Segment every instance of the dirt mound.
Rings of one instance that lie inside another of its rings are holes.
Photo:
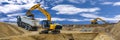
[[[21,36],[13,37],[6,39],[8,38],[4,39],[1,40],[92,40],[99,34],[95,33],[75,33],[73,34],[40,34],[28,36]]]
[[[18,35],[22,34],[26,32],[27,31],[17,26],[13,25],[12,25],[5,23],[0,22],[0,33],[1,31],[0,35],[0,39],[2,37],[6,37],[11,36]]]
[[[75,31],[71,31],[61,30],[61,33],[59,34],[39,34],[39,31],[36,31],[32,32],[34,31],[30,32],[32,31],[29,32],[24,29],[23,29],[20,27],[13,25],[5,23],[0,23],[0,33],[1,31],[0,36],[0,40],[112,40],[110,36],[106,34],[100,33],[96,32],[98,33],[90,32],[83,32],[83,33],[79,31],[81,30]],[[119,29],[116,28],[120,28],[117,26],[120,26],[120,23],[119,23],[115,25],[116,27],[111,30],[110,28],[112,34],[116,37],[118,37],[115,39],[119,39],[118,38],[120,34],[120,32],[118,33]],[[98,28],[98,29],[102,29],[103,30],[102,28]],[[104,30],[106,30],[105,27]],[[117,34],[114,33],[116,32]],[[117,29],[118,31],[116,31]]]
[[[35,39],[40,40],[49,40],[47,39],[52,40],[92,40],[98,35],[94,33],[75,33],[73,34],[58,34],[54,35],[52,34],[47,35],[45,34],[41,35],[31,36]]]
[[[111,31],[110,32],[112,36],[113,34],[113,36],[116,40],[120,40],[120,21],[119,23],[114,25]]]

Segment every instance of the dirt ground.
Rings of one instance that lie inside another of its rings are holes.
[[[109,25],[105,27],[100,27],[102,26],[98,27],[78,27],[78,25],[76,25],[73,27],[64,27],[63,30],[62,29],[60,34],[39,34],[39,31],[28,31],[22,28],[15,25],[13,25],[5,23],[0,22],[0,33],[1,31],[0,36],[0,40],[119,40],[120,34],[120,32],[117,30],[120,30],[119,28],[120,24],[120,23],[112,25]]]
[[[5,23],[0,22],[0,38],[3,37],[13,36],[16,35],[20,35],[27,32],[27,31],[23,29],[18,27],[19,26],[12,25]]]

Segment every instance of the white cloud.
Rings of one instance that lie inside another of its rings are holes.
[[[9,3],[11,4],[1,5],[0,8],[0,12],[5,13],[10,13],[23,10],[24,9],[28,9],[32,7],[32,6],[36,4],[36,0],[12,0],[10,1],[6,0],[2,0],[4,1],[0,1],[0,3],[5,2]],[[49,7],[45,7],[44,4],[45,3],[40,2],[42,8],[48,9],[47,8]],[[22,4],[25,3],[27,4]],[[15,3],[15,1],[16,1],[16,2]]]
[[[8,17],[11,17],[20,15],[24,15],[26,13],[14,13],[12,14],[7,14]]]
[[[68,0],[68,2],[79,4],[84,4],[82,3],[90,2],[91,5],[95,5],[97,2],[101,2],[103,0]]]
[[[18,4],[29,3],[33,3],[37,1],[35,0],[0,0],[0,4],[2,2],[6,2],[12,4]]]
[[[86,13],[88,14],[84,13],[79,15],[87,18],[97,18],[101,16],[99,16],[94,14],[90,14]]]
[[[54,10],[58,11],[57,14],[64,14],[71,15],[76,14],[82,12],[95,12],[101,9],[96,7],[94,8],[78,8],[72,5],[58,5],[52,8],[52,10]]]
[[[52,21],[68,21],[75,22],[84,21],[82,20],[76,19],[72,19],[64,18],[51,18]],[[38,20],[42,21],[43,20],[48,20],[45,18],[35,18]]]
[[[55,10],[59,12],[56,14],[74,14],[79,13],[79,8],[77,8],[71,5],[58,5],[52,8],[52,10]]]
[[[120,15],[117,15],[113,18],[120,19]]]
[[[51,18],[52,21],[65,21],[67,19],[63,18]],[[35,18],[38,20],[42,21],[43,20],[48,20],[45,18]]]
[[[22,10],[24,9],[28,9],[34,5],[36,4],[34,3],[29,3],[31,4],[19,5],[9,4],[2,6],[0,6],[0,12],[7,13],[9,13]]]
[[[67,19],[67,21],[78,22],[83,20],[75,19]]]
[[[15,18],[11,17],[8,17],[4,18],[0,18],[0,21],[3,22],[7,21],[8,22],[16,22],[18,20]]]
[[[87,1],[85,0],[68,0],[69,2],[76,3],[85,3]]]
[[[55,3],[59,3],[65,1],[63,0],[54,0]]]
[[[112,5],[115,6],[120,6],[120,2],[116,2]]]
[[[107,5],[113,4],[113,2],[112,2],[104,2],[100,4]]]
[[[19,10],[22,8],[17,5],[15,5],[9,4],[11,5],[0,6],[0,12],[7,13]]]
[[[52,18],[52,21],[65,21],[67,19],[63,18]]]
[[[65,21],[67,19],[61,18],[51,18],[52,21]],[[48,20],[45,18],[35,18],[38,20],[42,21],[43,20]]]
[[[116,6],[120,6],[120,2],[104,2],[100,4],[105,5],[111,5]]]
[[[65,18],[52,18],[52,21],[67,21],[76,22],[83,21],[78,19],[73,19]]]
[[[8,20],[11,22],[16,22],[17,20],[17,18],[12,18]]]
[[[0,18],[0,22],[3,22],[9,20],[6,18]]]
[[[109,23],[116,23],[120,21],[120,19],[118,19],[114,17],[115,18],[101,18],[107,21],[109,21]]]
[[[55,6],[55,5],[60,3],[64,1],[65,0],[49,0],[51,1],[47,1],[51,3],[47,5],[50,5]]]
[[[30,3],[23,5],[18,5],[24,9],[29,9],[34,5],[37,3]],[[43,5],[42,4],[42,6],[43,6]]]

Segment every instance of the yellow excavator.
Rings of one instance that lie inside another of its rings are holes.
[[[43,20],[43,21],[41,21],[42,27],[44,30],[41,31],[40,33],[45,33],[46,34],[50,32],[50,33],[60,33],[60,30],[62,29],[62,25],[59,24],[56,24],[56,23],[52,23],[52,21],[51,21],[51,15],[46,10],[40,7],[40,4],[37,4],[32,7],[26,12],[26,16],[31,18],[31,20],[35,20],[35,18],[34,18],[34,14],[31,13],[31,11],[35,10],[35,9],[37,9],[41,12],[46,16],[47,20]],[[35,24],[36,25],[37,23],[34,21],[34,22],[33,21],[31,25]],[[26,24],[30,24],[30,22],[23,21],[26,22]],[[19,18],[20,16],[18,17]],[[29,20],[26,20],[29,21]],[[18,24],[19,25],[19,23]],[[36,23],[36,24],[35,24]]]
[[[98,22],[96,21],[100,20],[106,24],[108,23],[104,20],[100,18],[96,18],[92,20],[91,19],[91,24],[98,24]]]

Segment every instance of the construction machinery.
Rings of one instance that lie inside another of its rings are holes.
[[[96,18],[93,20],[91,20],[91,24],[98,24],[98,22],[96,21],[100,20],[106,24],[108,23],[104,20],[100,18]]]
[[[56,23],[52,23],[52,21],[51,21],[51,15],[46,10],[40,7],[40,4],[37,4],[32,7],[26,12],[26,17],[20,16],[17,17],[17,19],[18,20],[17,23],[18,23],[18,26],[21,26],[26,28],[26,26],[31,25],[31,27],[33,26],[33,28],[30,29],[36,29],[37,30],[37,27],[39,23],[39,21],[36,20],[34,17],[34,14],[31,13],[32,10],[38,9],[41,12],[47,17],[47,20],[44,20],[41,23],[42,24],[42,28],[44,28],[45,30],[41,31],[40,33],[49,33],[50,30],[52,33],[60,33],[61,28],[62,29],[62,25],[59,24],[56,24]],[[21,25],[22,23],[23,25]],[[34,28],[34,27],[36,27]],[[23,23],[24,23],[24,24]]]

